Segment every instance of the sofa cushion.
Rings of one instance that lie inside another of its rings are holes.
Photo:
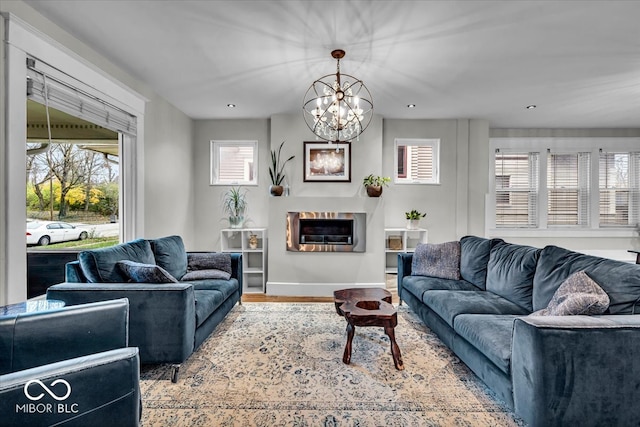
[[[208,279],[190,282],[193,286],[195,290],[213,290],[220,291],[226,299],[233,295],[237,291],[239,290],[239,285],[237,279],[233,278],[228,280]]]
[[[220,291],[214,290],[194,290],[195,301],[196,305],[195,309],[196,313],[196,328],[203,324],[206,320],[226,299]]]
[[[510,366],[512,335],[514,319],[521,316],[511,315],[467,314],[459,314],[455,320],[455,331],[463,338],[475,347],[497,366],[505,374],[509,374]]]
[[[144,264],[126,260],[117,262],[117,265],[122,271],[132,282],[139,283],[178,283],[178,281],[168,272],[160,266],[153,264]]]
[[[197,270],[188,272],[182,277],[181,281],[188,281],[209,279],[213,279],[228,280],[231,275],[227,272],[221,270],[213,269],[205,269],[203,270]]]
[[[231,255],[228,253],[206,252],[191,252],[187,254],[187,270],[188,272],[200,270],[216,269],[232,274]]]
[[[489,259],[491,247],[501,240],[499,239],[489,239],[473,236],[466,236],[460,239],[461,252],[460,267],[460,272],[461,278],[473,284],[482,290],[486,289],[486,285],[487,267]]]
[[[560,286],[553,296],[547,307],[531,314],[534,315],[553,316],[576,315],[596,315],[604,313],[607,309],[609,305],[609,298],[602,288],[583,271],[578,271],[567,278]]]
[[[177,279],[180,280],[187,271],[187,256],[183,241],[180,236],[174,235],[156,239],[150,240],[151,247],[155,258],[155,263],[167,271]]]
[[[412,258],[411,274],[425,276],[456,280],[460,280],[460,242],[455,241],[436,244],[425,244],[421,243],[417,245]]]
[[[422,276],[404,276],[401,287],[407,290],[420,300],[422,301],[424,292],[428,290],[477,290],[477,287],[466,281],[462,280],[454,280]]]
[[[487,276],[486,289],[505,298],[529,311],[533,311],[532,295],[533,291],[533,279],[541,250],[533,247],[499,242],[492,248],[487,269]]]
[[[431,290],[425,292],[423,296],[423,302],[453,328],[455,329],[454,325],[456,317],[461,314],[493,314],[497,315],[502,314],[525,315],[529,314],[529,311],[510,301],[500,296],[487,291],[457,291]]]
[[[106,282],[119,283],[123,283],[128,281],[128,277],[116,265],[117,261],[128,260],[145,264],[155,264],[155,259],[149,241],[142,239],[138,239],[130,242],[112,246],[105,248],[83,251],[78,254],[78,258],[83,272],[89,283],[102,283]]]
[[[582,254],[555,246],[547,246],[542,250],[534,278],[533,299],[533,307],[536,311],[545,308],[560,285],[572,274],[583,269],[605,292],[611,300],[606,314],[625,314],[640,313],[640,265]]]

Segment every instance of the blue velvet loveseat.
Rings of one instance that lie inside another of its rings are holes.
[[[640,426],[640,273],[640,265],[585,255],[555,246],[548,246],[542,249],[467,235],[459,241],[442,244],[457,244],[459,276],[446,278],[434,276],[446,276],[421,264],[430,262],[428,257],[401,252],[398,259],[398,295],[448,347],[511,408],[531,426]],[[597,306],[601,315],[557,315],[557,308],[583,299],[591,304],[585,313]],[[581,274],[596,283],[598,305],[590,300],[594,295],[580,292],[569,294],[565,292]],[[437,250],[439,245],[432,245],[428,250]]]
[[[237,303],[242,301],[242,259],[239,253],[216,253],[186,252],[182,239],[176,235],[150,240],[140,239],[110,247],[80,252],[77,261],[66,264],[66,282],[48,287],[47,298],[61,300],[70,305],[127,297],[130,303],[130,345],[138,347],[140,351],[140,360],[142,364],[173,363],[172,381],[176,382],[179,365],[195,351]]]

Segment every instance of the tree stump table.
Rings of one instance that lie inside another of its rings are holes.
[[[391,303],[391,295],[387,290],[380,288],[352,288],[334,291],[334,301],[337,313],[345,318],[347,322],[347,340],[342,361],[346,364],[350,364],[353,338],[355,333],[355,327],[374,326],[384,328],[385,334],[390,338],[391,351],[395,367],[399,370],[404,370],[403,362],[400,350],[396,342],[394,329],[397,324],[397,311]]]

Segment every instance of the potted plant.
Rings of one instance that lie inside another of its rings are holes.
[[[419,227],[419,223],[420,219],[425,217],[427,213],[422,213],[414,209],[408,212],[405,212],[405,216],[407,220],[407,228],[410,229],[418,229]]]
[[[230,226],[230,228],[242,228],[244,224],[245,214],[247,208],[246,191],[242,191],[240,187],[231,187],[223,196],[223,202],[222,207],[224,212],[227,213]]]
[[[283,141],[280,145],[277,151],[275,150],[271,150],[271,164],[269,168],[270,180],[271,178],[270,194],[273,196],[281,196],[283,192],[283,187],[281,184],[285,177],[283,170],[288,161],[292,160],[296,156],[294,155],[290,156],[289,158],[282,163],[280,163],[280,159],[281,151],[285,141]]]
[[[363,179],[363,184],[366,189],[368,197],[380,197],[382,193],[383,186],[388,186],[388,184],[392,179],[389,177],[376,176],[371,174]]]

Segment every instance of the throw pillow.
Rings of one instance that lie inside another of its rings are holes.
[[[412,258],[412,275],[417,275],[459,280],[460,278],[460,261],[461,253],[459,241],[452,241],[439,244],[418,244]]]
[[[556,291],[548,305],[547,308],[536,311],[532,315],[552,316],[575,315],[595,315],[604,313],[609,306],[610,300],[605,291],[582,270],[571,274],[560,286]]]
[[[207,270],[214,269],[223,271],[232,274],[231,257],[229,253],[202,252],[187,253],[187,272],[199,270]]]
[[[117,262],[117,265],[126,277],[127,276],[132,282],[139,283],[178,283],[178,281],[169,273],[161,267],[153,264],[146,264],[125,260]]]
[[[228,272],[220,270],[214,269],[205,269],[203,270],[195,270],[187,273],[182,277],[181,281],[199,280],[208,279],[214,279],[229,280],[231,276]]]

